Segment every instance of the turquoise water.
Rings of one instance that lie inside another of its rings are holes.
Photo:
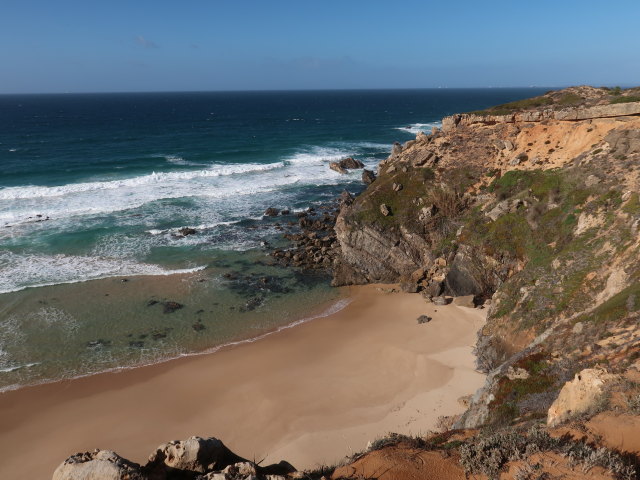
[[[280,226],[296,220],[296,212],[335,198],[345,188],[356,193],[362,188],[359,171],[342,176],[328,169],[328,162],[353,155],[372,169],[388,155],[392,141],[406,141],[438,124],[442,116],[536,95],[541,89],[488,89],[484,90],[444,90],[123,94],[0,96],[0,388],[85,374],[205,350],[219,344],[255,336],[305,316],[319,305],[329,305],[338,298],[325,277],[305,275],[270,264],[262,242],[282,243]],[[261,214],[270,206],[292,210],[288,217],[264,218]],[[161,303],[172,300],[185,305],[172,313],[161,313]],[[196,228],[197,234],[183,237],[178,232],[183,227]]]

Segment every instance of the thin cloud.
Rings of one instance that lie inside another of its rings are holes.
[[[156,49],[160,47],[154,42],[148,39],[141,35],[137,35],[135,39],[135,42],[139,45],[145,48],[150,49]]]

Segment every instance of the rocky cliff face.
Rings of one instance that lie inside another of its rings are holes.
[[[622,91],[578,87],[472,114],[454,115],[443,120],[443,128],[394,148],[388,159],[380,163],[377,180],[348,207],[341,210],[335,227],[342,254],[334,276],[334,284],[398,281],[406,291],[419,291],[428,299],[442,295],[473,295],[489,309],[487,325],[481,330],[476,348],[479,368],[490,374],[485,388],[476,394],[466,415],[457,424],[462,427],[509,423],[518,417],[544,415],[563,384],[581,369],[605,362],[612,368],[625,369],[640,353],[637,323],[640,313],[640,244],[638,236],[640,221],[640,100],[636,90]],[[541,368],[530,380],[510,379],[507,374],[514,369]],[[601,344],[607,336],[619,331],[629,334],[624,341]]]

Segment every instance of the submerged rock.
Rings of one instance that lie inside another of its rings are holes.
[[[266,209],[263,215],[266,216],[275,217],[276,215],[277,217],[280,212],[280,210],[276,208],[272,207],[270,207]]]
[[[172,313],[175,311],[184,307],[184,305],[174,301],[168,301],[163,303],[163,308],[164,306],[163,313],[166,313],[164,314]]]

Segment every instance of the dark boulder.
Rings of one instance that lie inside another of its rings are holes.
[[[369,185],[375,181],[376,180],[376,176],[374,172],[370,170],[364,169],[362,175],[362,180],[364,184]]]
[[[417,293],[418,291],[418,285],[414,282],[401,282],[400,287],[401,291],[407,293]]]
[[[362,162],[351,157],[346,158],[341,160],[336,162],[336,161],[330,163],[329,166],[331,169],[341,174],[346,174],[349,169],[357,169],[364,168],[364,164]]]
[[[278,215],[280,213],[279,209],[272,207],[270,207],[266,209],[263,215],[266,216],[274,217]]]
[[[167,314],[168,313],[172,313],[175,311],[184,307],[183,305],[177,302],[173,301],[168,301],[163,303],[163,313]]]
[[[357,160],[351,157],[347,157],[339,162],[339,163],[342,168],[349,169],[357,169],[364,168],[364,163],[359,160]]]

